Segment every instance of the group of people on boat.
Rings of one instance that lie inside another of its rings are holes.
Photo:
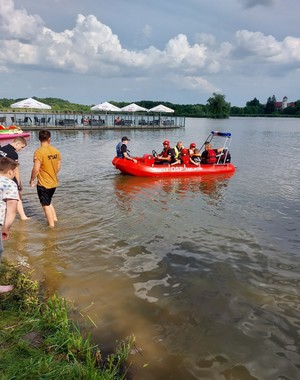
[[[155,163],[167,163],[171,165],[184,164],[189,164],[196,165],[205,164],[226,163],[230,162],[230,153],[223,148],[214,149],[209,141],[206,141],[203,146],[204,148],[202,154],[200,149],[197,148],[196,143],[191,143],[189,148],[185,148],[182,141],[178,141],[176,145],[172,148],[169,140],[163,140],[163,149],[161,153],[155,157]]]
[[[205,142],[201,148],[201,149],[197,148],[196,143],[191,143],[189,148],[184,148],[182,141],[178,141],[176,145],[172,148],[169,140],[163,140],[163,150],[158,155],[155,150],[152,152],[155,159],[155,164],[167,164],[172,165],[185,164],[189,164],[198,166],[204,164],[229,163],[231,160],[230,152],[226,149],[222,148],[218,148],[214,149],[209,141]],[[129,140],[128,137],[124,136],[116,147],[116,157],[128,159],[136,163],[136,159],[130,156],[127,144]],[[203,146],[204,150],[200,153]]]

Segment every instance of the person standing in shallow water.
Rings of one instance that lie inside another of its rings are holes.
[[[27,146],[27,142],[25,138],[21,136],[19,136],[15,138],[14,139],[11,144],[8,144],[2,147],[0,147],[0,156],[5,157],[7,157],[14,160],[17,162],[19,157],[17,153]],[[19,166],[17,166],[16,171],[16,177],[13,179],[16,183],[18,187],[19,193],[18,212],[20,216],[21,220],[25,220],[29,219],[26,215],[23,206],[21,194],[22,188],[20,173]]]
[[[61,155],[59,151],[51,145],[51,133],[47,130],[41,130],[39,133],[40,147],[35,151],[33,161],[34,162],[30,180],[30,186],[35,187],[35,180],[37,177],[37,190],[38,196],[48,222],[49,227],[54,227],[57,221],[57,217],[55,209],[52,203],[52,198],[59,184],[58,177],[58,173],[61,167]]]
[[[2,257],[3,249],[3,244],[2,240],[7,240],[9,236],[9,231],[12,224],[15,218],[17,211],[17,205],[19,198],[18,189],[17,184],[12,180],[16,175],[16,169],[18,166],[17,162],[9,158],[4,157],[0,157],[0,262]],[[13,289],[13,285],[0,285],[0,294],[8,292]]]

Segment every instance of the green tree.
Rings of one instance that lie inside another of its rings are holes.
[[[256,97],[252,100],[247,102],[244,110],[245,114],[263,114],[264,112],[264,107],[259,101]]]
[[[252,100],[247,102],[246,105],[247,106],[251,106],[256,107],[260,105],[260,102],[259,101],[256,97]]]
[[[295,103],[296,113],[294,114],[299,115],[300,115],[300,100],[297,100]]]
[[[269,97],[266,104],[264,108],[265,113],[267,114],[271,114],[275,112],[275,108],[276,98],[274,94],[271,99],[271,97]]]
[[[213,92],[213,96],[208,99],[207,102],[207,106],[208,116],[214,118],[228,118],[230,114],[230,112],[231,104],[225,101],[225,95],[214,93]]]
[[[243,108],[235,106],[233,106],[232,108],[231,106],[230,115],[239,115],[243,114]]]

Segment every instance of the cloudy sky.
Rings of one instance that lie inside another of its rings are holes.
[[[142,100],[165,101],[182,104],[206,103],[213,92],[224,94],[231,105],[242,106],[255,97],[263,104],[274,94],[279,101],[286,95],[291,102],[300,99],[300,31],[299,24],[300,0],[131,0],[0,0],[0,98],[42,97],[56,97],[82,104],[90,105],[110,100],[129,102]]]

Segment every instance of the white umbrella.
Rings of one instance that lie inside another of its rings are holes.
[[[120,111],[121,109],[119,107],[115,106],[112,104],[108,102],[104,102],[104,103],[99,104],[92,107],[91,106],[91,110],[96,111],[116,112]]]
[[[132,112],[132,116],[133,116],[135,112],[143,111],[147,111],[147,109],[138,105],[134,103],[132,103],[122,108],[121,109],[122,112]],[[136,124],[136,118],[134,123]]]
[[[148,112],[152,112],[167,113],[172,113],[176,112],[172,109],[161,104],[159,105],[154,107],[148,110]]]
[[[157,123],[160,124],[161,124],[161,113],[172,113],[176,112],[172,109],[161,104],[159,105],[154,107],[148,110],[148,112],[155,112],[159,113],[159,117],[158,121],[156,120],[154,120],[154,124],[156,125]],[[166,124],[167,122],[168,121],[164,121],[163,124]]]
[[[126,106],[121,108],[121,111],[128,112],[132,112],[147,111],[147,109],[138,105],[134,103],[132,103]]]
[[[48,105],[44,103],[38,101],[32,98],[28,98],[12,104],[11,103],[11,108],[30,109],[51,109],[51,106]]]
[[[120,112],[121,109],[119,107],[115,106],[112,104],[108,102],[104,102],[102,103],[101,103],[92,107],[91,108],[92,111],[105,111],[105,123],[107,126],[108,122],[108,117],[107,112]]]

